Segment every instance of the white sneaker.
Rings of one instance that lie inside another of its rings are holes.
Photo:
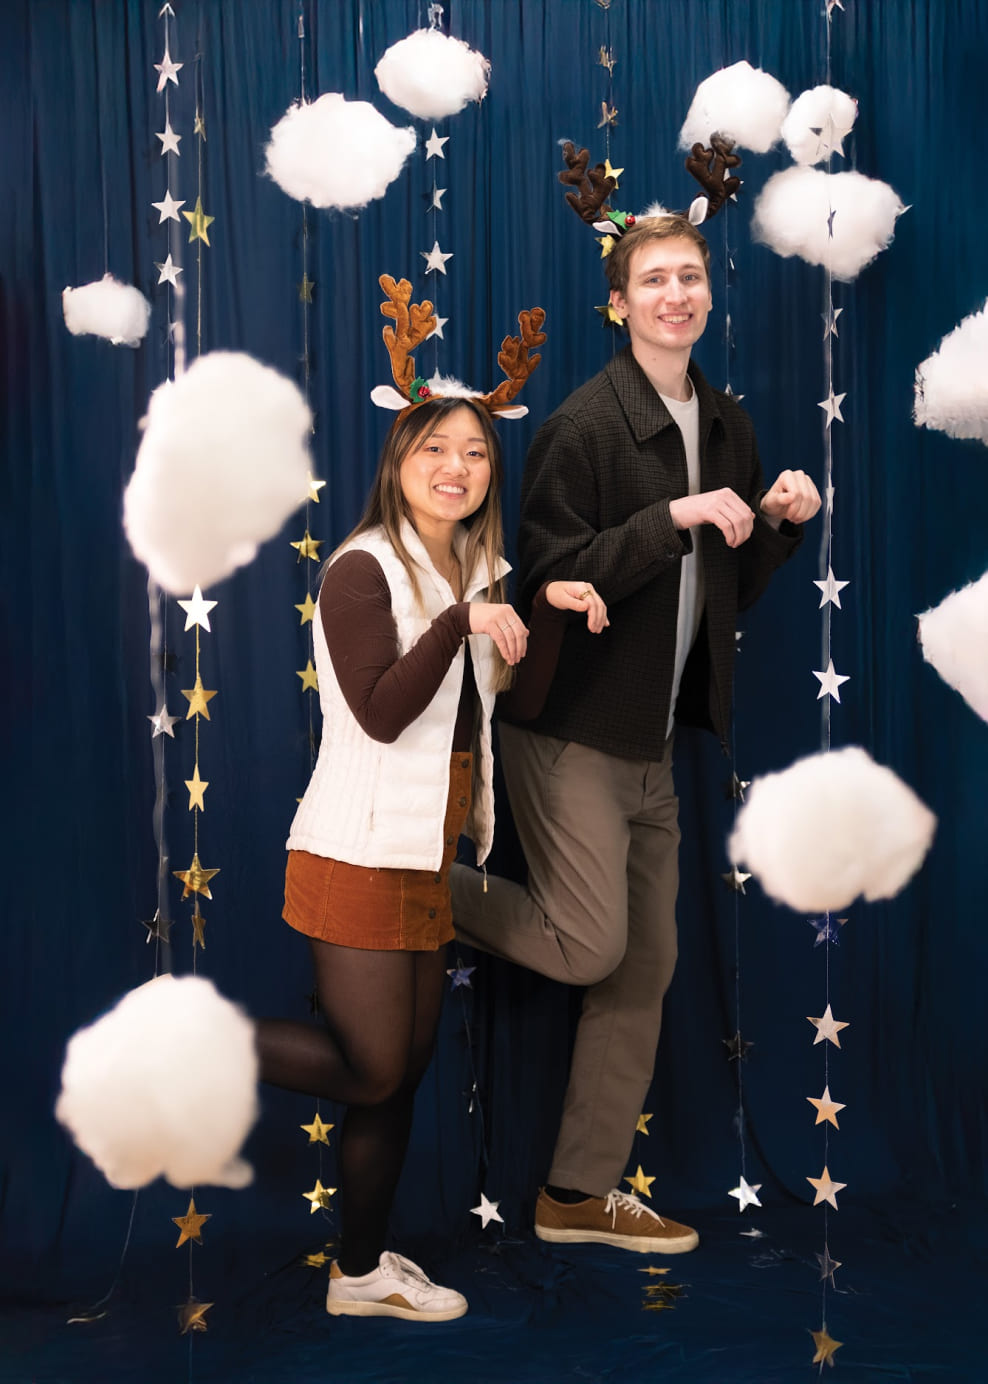
[[[468,1311],[468,1302],[459,1292],[432,1283],[425,1273],[410,1260],[395,1253],[386,1251],[381,1254],[378,1268],[360,1277],[343,1275],[336,1261],[331,1265],[325,1310],[333,1315],[387,1316],[416,1321],[439,1322],[456,1319]]]

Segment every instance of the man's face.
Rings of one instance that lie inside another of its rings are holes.
[[[653,241],[639,247],[631,256],[627,289],[624,294],[614,289],[610,295],[610,303],[626,322],[633,343],[665,350],[688,352],[703,333],[712,302],[709,284],[700,251],[685,237]]]

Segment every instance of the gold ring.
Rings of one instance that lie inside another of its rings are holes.
[[[592,589],[588,587],[579,595],[577,599],[584,599],[593,594]]]

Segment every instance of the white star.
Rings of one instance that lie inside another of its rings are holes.
[[[175,265],[169,252],[165,262],[155,262],[155,267],[160,271],[158,285],[166,281],[173,285],[177,285],[177,276],[183,272],[183,266]]]
[[[816,152],[816,161],[826,154],[835,153],[843,158],[842,135],[838,135],[832,115],[828,115],[821,127],[811,127],[812,132],[818,136],[818,144]]]
[[[722,878],[731,890],[742,894],[746,893],[744,885],[751,877],[751,873],[744,873],[735,863],[729,873],[722,874]]]
[[[167,15],[175,17],[173,8],[170,3],[166,0],[166,3],[164,3],[158,13],[158,18]]]
[[[159,225],[167,219],[179,221],[178,210],[185,205],[185,200],[175,201],[170,194],[170,190],[166,189],[165,198],[160,202],[151,203],[160,212]]]
[[[482,1219],[482,1228],[486,1228],[489,1222],[493,1220],[503,1224],[503,1219],[498,1211],[499,1201],[490,1202],[482,1192],[480,1206],[471,1209],[471,1214],[476,1214]]]
[[[831,568],[829,565],[826,581],[813,581],[822,594],[818,608],[822,609],[828,602],[833,603],[838,609],[842,609],[839,592],[849,585],[849,581],[840,581],[835,578]]]
[[[764,1232],[759,1229],[753,1227],[742,1231],[741,1230],[740,1235],[750,1238],[764,1238]]]
[[[170,125],[170,121],[166,118],[166,126],[164,132],[157,132],[156,137],[162,141],[161,155],[172,152],[180,156],[178,145],[182,137],[174,132]]]
[[[433,126],[431,134],[425,145],[427,160],[432,157],[437,157],[445,159],[445,155],[443,151],[443,147],[450,137],[439,137]]]
[[[444,340],[443,328],[447,324],[449,319],[437,315],[436,320],[436,325],[433,330],[425,339],[427,340],[433,337]]]
[[[843,308],[832,308],[828,314],[821,314],[825,323],[824,340],[830,335],[836,337],[840,336],[837,330],[837,320],[843,311]]]
[[[761,1188],[762,1184],[749,1185],[744,1178],[740,1177],[738,1187],[729,1191],[729,1196],[737,1198],[739,1214],[749,1205],[761,1207],[761,1203],[757,1195]]]
[[[147,717],[153,728],[152,740],[165,733],[174,739],[173,725],[182,718],[178,716],[170,716],[164,703],[161,709],[153,715]]]
[[[817,1028],[817,1034],[813,1041],[814,1046],[826,1039],[833,1043],[836,1047],[840,1048],[839,1031],[844,1028],[849,1026],[848,1022],[838,1021],[833,1017],[831,1006],[828,1002],[824,1015],[818,1018],[807,1016],[807,1020]]]
[[[188,631],[195,626],[199,626],[211,633],[208,612],[217,605],[217,601],[207,601],[203,597],[200,587],[196,585],[192,599],[184,601],[180,600],[176,603],[186,612],[187,617],[184,629]]]
[[[159,77],[156,90],[160,94],[168,81],[173,82],[177,88],[178,84],[177,72],[183,67],[184,63],[176,63],[171,59],[166,41],[164,56],[161,63],[153,65],[159,73]]]
[[[447,189],[434,186],[432,192],[432,200],[428,209],[432,209],[443,210],[442,204],[441,200]]]
[[[840,409],[840,405],[846,397],[846,393],[835,395],[831,385],[827,400],[817,402],[818,406],[825,410],[827,418],[826,426],[829,428],[833,420],[844,421]]]
[[[434,241],[434,248],[429,252],[420,252],[422,257],[426,259],[427,265],[426,272],[439,271],[446,275],[445,261],[453,257],[453,252],[445,253],[441,251],[438,241]]]
[[[835,489],[831,480],[827,485],[825,489],[825,496],[827,504],[827,509],[828,513],[832,513],[835,494]]]
[[[821,686],[817,696],[818,701],[828,694],[839,704],[841,700],[839,693],[839,686],[849,680],[849,675],[840,675],[835,672],[832,658],[830,659],[826,671],[814,671],[813,675],[820,680]]]
[[[832,1181],[827,1167],[825,1166],[820,1178],[806,1178],[816,1190],[813,1205],[817,1205],[824,1201],[830,1203],[835,1209],[839,1209],[836,1200],[836,1193],[845,1188],[847,1184]]]

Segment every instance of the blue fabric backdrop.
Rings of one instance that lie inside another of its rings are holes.
[[[140,921],[154,912],[156,868],[146,578],[121,537],[120,507],[149,393],[167,374],[167,315],[154,264],[168,249],[151,202],[163,196],[162,100],[153,90],[163,33],[158,3],[10,0],[0,18],[3,195],[0,199],[0,319],[3,329],[0,522],[5,828],[0,1177],[6,1284],[29,1302],[99,1295],[118,1262],[131,1208],[73,1149],[51,1115],[66,1037],[153,970]],[[847,165],[890,182],[910,207],[890,248],[851,286],[837,286],[836,388],[848,394],[835,442],[834,572],[850,582],[834,622],[834,663],[851,677],[833,714],[834,744],[860,743],[909,782],[941,818],[924,873],[892,904],[855,907],[828,964],[834,1012],[851,1023],[831,1083],[847,1107],[832,1143],[833,1174],[848,1183],[831,1249],[851,1263],[875,1237],[854,1209],[929,1207],[984,1194],[986,1151],[983,854],[987,729],[920,659],[913,616],[988,567],[986,451],[914,428],[910,416],[914,367],[988,292],[977,150],[988,17],[980,0],[846,3],[833,17],[833,81],[861,101]],[[356,519],[388,421],[366,397],[389,373],[380,337],[378,273],[410,276],[450,322],[422,359],[487,388],[497,381],[496,347],[523,305],[545,306],[549,341],[526,395],[530,418],[504,427],[510,543],[526,444],[539,420],[608,358],[614,343],[592,308],[606,298],[595,240],[562,203],[559,142],[569,137],[603,158],[601,44],[615,50],[613,161],[625,168],[616,205],[686,204],[694,190],[674,146],[697,82],[741,57],[774,73],[794,94],[825,79],[823,0],[612,0],[459,0],[446,6],[446,23],[493,61],[489,98],[448,121],[439,242],[454,253],[445,278],[423,275],[433,166],[420,147],[387,195],[356,216],[308,212],[315,468],[328,481],[311,521],[327,552]],[[766,901],[753,882],[740,900],[723,888],[727,766],[711,741],[686,735],[678,768],[683,808],[682,959],[668,1007],[649,1130],[634,1149],[669,1209],[718,1226],[738,1174],[735,1072],[720,1041],[734,1030],[735,905],[740,919],[743,1031],[756,1044],[743,1071],[750,1179],[777,1211],[808,1205],[823,1146],[804,1100],[823,1084],[804,1015],[821,1013],[827,957],[803,919]],[[308,656],[294,611],[305,585],[289,541],[302,535],[301,514],[242,571],[214,591],[213,635],[203,637],[203,682],[220,691],[201,737],[202,772],[211,785],[200,832],[203,863],[220,867],[198,969],[253,1013],[306,1014],[306,948],[279,920],[284,835],[308,771],[306,702],[295,673]],[[300,91],[296,0],[182,0],[172,24],[172,56],[185,62],[170,119],[184,138],[177,196],[194,203],[193,89],[198,70],[206,119],[203,205],[215,218],[203,260],[202,349],[243,349],[298,379],[301,368],[301,209],[262,174],[266,133]],[[395,1228],[409,1242],[473,1245],[480,1190],[497,1198],[523,1264],[535,1190],[546,1169],[562,1089],[574,996],[525,972],[481,961],[472,991],[449,996],[436,1061],[423,1090]],[[711,226],[715,311],[697,355],[713,384],[729,377],[756,421],[767,474],[798,464],[822,481],[822,273],[751,243],[750,210],[764,179],[790,161],[784,150],[744,160],[741,201]],[[817,522],[802,550],[747,619],[738,665],[736,769],[746,780],[820,747]],[[248,1151],[259,1177],[246,1192],[209,1192],[211,1241],[197,1259],[203,1297],[220,1298],[223,1275],[252,1264],[259,1279],[313,1237],[299,1193],[313,1184],[313,1158],[297,1128],[312,1103],[269,1091]],[[403,0],[303,0],[308,91],[371,99],[397,125],[413,123],[378,92],[372,69],[386,47],[425,21],[425,5]],[[149,336],[136,352],[66,333],[60,290],[99,278],[107,266],[155,303]],[[140,1197],[132,1252],[169,1304],[185,1295],[169,1237],[182,1194],[156,1185]],[[192,774],[191,725],[166,744],[171,867],[192,857],[183,780]],[[168,707],[183,708],[195,648],[170,602]],[[173,966],[193,964],[188,909],[174,894]],[[794,1331],[814,1322],[815,1274],[801,1265],[808,1297]],[[799,1210],[808,1246],[822,1247],[820,1211]],[[520,869],[505,813],[499,861]],[[728,290],[735,348],[728,356],[723,317]],[[557,1291],[541,1257],[540,1302]],[[791,1378],[752,1363],[749,1379]]]

